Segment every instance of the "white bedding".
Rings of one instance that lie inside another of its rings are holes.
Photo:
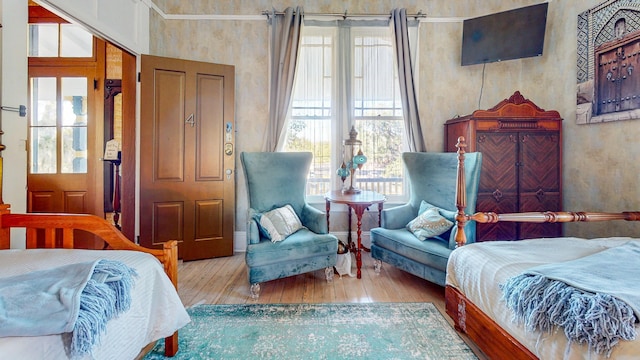
[[[100,259],[110,259],[120,261],[135,269],[138,274],[132,290],[132,302],[130,310],[107,323],[107,330],[101,339],[101,343],[93,348],[93,359],[133,360],[147,344],[170,335],[190,321],[189,317],[170,280],[165,274],[159,261],[150,254],[134,251],[95,250],[37,249],[30,250],[0,250],[0,277],[6,277],[68,264]],[[68,359],[65,347],[69,340],[63,340],[63,334],[37,337],[12,337],[0,338],[0,359],[19,359],[23,360],[34,359]]]
[[[466,245],[453,251],[449,259],[447,270],[446,283],[456,288],[505,330],[511,334],[534,354],[542,359],[606,359],[605,355],[598,355],[586,346],[568,342],[562,330],[549,333],[526,332],[521,324],[514,323],[511,319],[512,314],[500,299],[502,294],[499,285],[509,278],[519,274],[526,269],[539,265],[570,260],[590,255],[599,251],[631,241],[640,242],[640,239],[619,238],[594,239],[562,238],[485,242]],[[614,347],[610,359],[640,359],[640,339],[630,342],[623,341]],[[624,277],[624,269],[620,269],[620,274]],[[640,327],[635,326],[640,335]]]

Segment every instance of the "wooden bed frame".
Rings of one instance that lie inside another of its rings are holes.
[[[537,359],[537,357],[485,314],[463,294],[448,284],[445,288],[445,304],[447,314],[453,319],[456,329],[465,334],[491,359]],[[456,183],[456,204],[457,210],[456,221],[457,231],[456,238],[457,246],[463,246],[466,242],[466,236],[463,230],[466,223],[471,220],[481,223],[495,223],[500,221],[517,222],[551,223],[558,222],[589,222],[619,220],[634,221],[640,221],[640,212],[624,212],[616,213],[594,212],[536,212],[499,214],[491,212],[479,212],[472,215],[465,214],[466,200],[464,170],[464,157],[466,145],[464,137],[459,137],[457,145],[458,161],[458,169]]]
[[[163,249],[149,249],[138,245],[132,242],[107,221],[94,215],[76,214],[11,214],[9,204],[3,204],[0,196],[0,250],[10,248],[10,228],[26,228],[26,249],[43,248],[65,248],[70,249],[74,248],[74,230],[83,230],[93,234],[105,241],[108,245],[107,250],[129,250],[145,252],[155,256],[163,264],[164,270],[173,284],[177,289],[177,241],[164,242]],[[178,349],[178,331],[165,339],[165,356],[174,356]],[[38,240],[38,234],[44,232],[44,242]]]

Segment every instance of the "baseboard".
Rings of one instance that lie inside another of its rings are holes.
[[[246,231],[235,231],[234,234],[234,253],[242,253],[246,252]],[[362,243],[366,248],[370,248],[370,231],[363,231],[361,235],[362,237]],[[346,242],[348,237],[348,231],[343,231],[341,232],[330,232],[334,235],[340,240]],[[352,232],[352,240],[355,241],[356,239],[356,234]]]

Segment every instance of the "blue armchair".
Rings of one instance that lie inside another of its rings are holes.
[[[404,153],[402,158],[408,174],[411,194],[409,202],[400,206],[383,210],[381,217],[381,227],[371,229],[371,255],[375,260],[374,269],[379,273],[382,262],[387,263],[441,286],[445,285],[446,267],[449,255],[456,247],[455,236],[456,230],[455,226],[439,236],[421,240],[407,229],[407,224],[419,215],[419,210],[434,206],[443,217],[455,223],[456,201],[456,180],[458,160],[458,153]],[[466,153],[464,162],[467,200],[466,213],[471,214],[475,212],[482,158],[481,153]],[[475,222],[471,221],[466,224],[464,229],[467,236],[467,243],[475,242]]]
[[[249,205],[247,220],[247,248],[245,258],[248,269],[248,276],[251,287],[251,297],[258,298],[260,290],[260,283],[281,278],[313,271],[324,268],[327,281],[333,280],[333,267],[336,263],[338,243],[337,237],[328,233],[326,214],[306,203],[305,194],[308,173],[313,154],[309,152],[264,152],[256,153],[242,152],[241,160],[245,175]],[[257,216],[282,207],[289,204],[304,227],[278,242],[272,242],[258,225]]]

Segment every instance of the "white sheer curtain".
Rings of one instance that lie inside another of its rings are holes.
[[[284,139],[286,134],[286,120],[291,101],[291,97],[299,48],[300,34],[302,26],[303,12],[303,7],[288,8],[280,15],[274,10],[269,19],[271,28],[270,49],[270,85],[269,120],[263,147],[263,151],[275,152]]]
[[[398,75],[404,113],[405,128],[409,150],[415,152],[415,151],[422,152],[426,151],[426,147],[422,133],[418,108],[416,89],[414,78],[414,65],[410,43],[409,27],[407,22],[406,8],[392,10],[392,20],[395,37],[396,57],[396,63],[398,67]],[[417,52],[414,48],[413,53]]]
[[[355,179],[361,189],[380,191],[391,196],[404,196],[401,153],[408,149],[404,143],[405,134],[401,94],[399,89],[395,62],[393,34],[388,16],[375,20],[311,19],[305,18],[291,110],[283,151],[312,151],[314,156],[309,182],[308,194],[319,196],[332,189],[339,188],[341,184],[335,173],[342,161],[342,141],[349,136],[349,131],[354,124],[368,160]]]

